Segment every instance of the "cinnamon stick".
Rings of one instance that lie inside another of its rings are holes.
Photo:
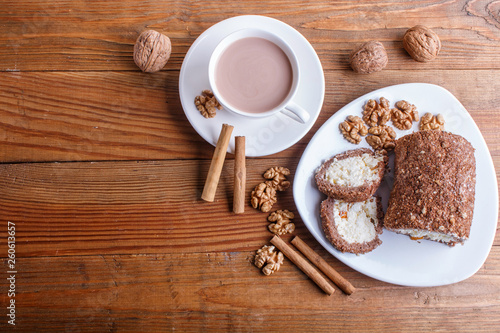
[[[235,136],[235,153],[234,176],[234,182],[233,205],[233,212],[237,214],[244,212],[245,202],[245,194],[246,176],[245,153],[245,136]]]
[[[225,158],[228,146],[232,131],[234,127],[227,124],[223,124],[215,149],[209,169],[208,173],[201,198],[206,201],[212,202],[214,200],[217,187]]]
[[[271,239],[271,243],[274,245],[310,278],[326,293],[329,295],[333,294],[335,290],[329,283],[310,263],[294,250],[293,250],[291,246],[284,242],[280,237],[276,235]]]
[[[347,294],[350,295],[356,290],[353,285],[343,277],[332,267],[311,248],[302,240],[297,236],[290,242],[313,263],[327,276],[342,290]]]

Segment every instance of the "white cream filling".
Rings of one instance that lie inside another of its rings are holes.
[[[383,156],[374,156],[366,153],[359,156],[351,157],[339,160],[334,160],[327,169],[324,176],[327,181],[336,185],[357,187],[355,186],[360,186],[367,182],[371,182],[377,180],[379,176],[378,166],[379,162],[383,161]]]
[[[416,240],[425,238],[434,241],[440,241],[445,243],[449,243],[449,242],[458,240],[459,238],[455,236],[432,231],[416,229],[398,229],[397,232],[400,233],[408,235],[414,239]]]
[[[339,234],[347,243],[360,243],[369,242],[376,238],[376,233],[375,227],[378,222],[377,215],[377,204],[375,198],[371,198],[363,202],[350,203],[341,201],[336,201],[334,205],[334,221]]]

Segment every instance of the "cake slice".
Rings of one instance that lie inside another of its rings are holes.
[[[360,202],[347,202],[331,198],[324,200],[321,204],[321,212],[322,226],[326,237],[335,248],[342,252],[346,252],[360,254],[370,252],[382,243],[378,236],[383,230],[383,211],[380,197],[372,197],[367,200]]]
[[[421,131],[402,137],[396,141],[395,149],[394,184],[390,196],[384,223],[386,229],[399,233],[408,235],[413,239],[427,239],[444,243],[453,246],[457,243],[463,243],[469,236],[473,215],[475,195],[476,167],[473,147],[466,139],[459,135],[441,131]]]
[[[355,202],[364,201],[373,196],[380,184],[386,169],[388,157],[366,148],[360,148],[335,155],[324,163],[319,169],[315,176],[315,180],[319,190],[328,196],[337,199],[349,202]]]

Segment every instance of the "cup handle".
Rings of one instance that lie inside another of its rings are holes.
[[[307,111],[297,104],[293,102],[290,102],[281,112],[286,115],[295,120],[301,123],[305,123],[310,119],[310,115]]]

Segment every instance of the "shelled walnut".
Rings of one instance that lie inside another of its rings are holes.
[[[391,110],[391,118],[394,126],[401,130],[408,130],[412,128],[412,121],[419,121],[419,117],[418,112],[415,105],[408,103],[407,101],[401,100],[395,104],[396,107]]]
[[[263,212],[269,212],[272,208],[272,207],[277,201],[276,189],[272,186],[266,182],[264,182],[257,185],[251,193],[251,204],[254,209],[259,209]]]
[[[290,169],[283,167],[272,167],[265,172],[263,176],[266,179],[268,179],[267,183],[274,188],[279,191],[284,191],[289,188],[290,184],[286,177],[290,175]]]
[[[363,121],[371,127],[380,125],[384,125],[388,122],[391,117],[390,104],[388,100],[384,97],[380,97],[378,102],[372,99],[368,100],[363,110]]]
[[[144,72],[150,72],[148,73],[156,72],[162,69],[170,58],[171,50],[171,42],[168,37],[154,30],[146,30],[140,34],[134,46],[133,59],[137,66]]]
[[[212,118],[216,116],[216,110],[221,110],[222,107],[215,97],[211,90],[203,90],[202,95],[196,96],[194,101],[195,105],[202,115],[206,118]]]
[[[394,149],[395,143],[396,134],[393,128],[387,125],[381,125],[379,126],[371,127],[368,132],[373,135],[366,136],[366,141],[374,150],[379,151],[386,150],[386,151]]]
[[[275,247],[266,245],[257,251],[254,261],[255,267],[262,268],[262,272],[266,275],[270,275],[277,271],[283,263],[284,257],[281,252],[275,252]]]
[[[295,224],[290,221],[295,217],[293,213],[287,210],[279,210],[271,213],[268,217],[268,221],[273,223],[269,224],[268,228],[272,233],[277,235],[281,235],[289,233],[293,233],[295,229]]]
[[[421,118],[419,129],[422,131],[425,130],[444,130],[444,126],[445,122],[444,118],[440,113],[436,116],[435,116],[428,112],[424,114]]]
[[[345,139],[354,144],[358,144],[362,141],[361,136],[366,136],[368,132],[368,129],[365,124],[361,118],[357,116],[349,115],[344,122],[340,123],[339,128]]]

